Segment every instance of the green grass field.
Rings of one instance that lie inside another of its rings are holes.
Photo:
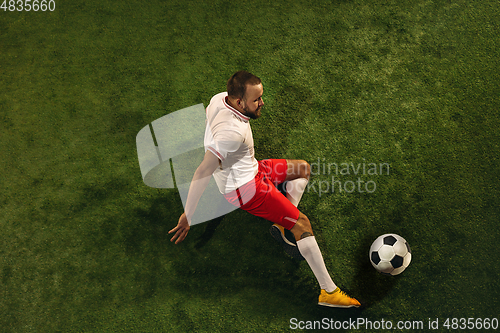
[[[498,1],[437,0],[433,1],[221,1],[106,1],[55,0],[55,11],[14,11],[0,9],[0,332],[292,332],[291,318],[303,321],[348,320],[393,321],[422,322],[427,332],[429,320],[439,319],[441,332],[446,318],[500,319],[499,259],[500,182],[500,6]],[[175,226],[183,208],[176,189],[151,189],[143,183],[136,153],[136,135],[141,128],[166,114],[201,102],[206,106],[213,95],[224,90],[228,76],[243,68],[261,77],[265,88],[263,116],[252,124],[257,158],[302,158],[313,164],[314,176],[298,208],[310,218],[327,265],[336,283],[366,304],[364,310],[336,310],[317,307],[318,285],[307,264],[290,259],[268,233],[270,223],[238,210],[227,215],[218,226],[206,223],[194,226],[185,241],[177,246],[169,242],[168,230]],[[373,270],[367,257],[370,244],[377,236],[390,232],[402,235],[411,245],[414,257],[409,268],[398,277],[386,277]],[[318,164],[389,164],[387,172],[372,174],[336,173],[318,168]],[[360,180],[377,188],[371,193],[325,191],[333,177],[344,184]],[[360,326],[359,332],[382,331]]]

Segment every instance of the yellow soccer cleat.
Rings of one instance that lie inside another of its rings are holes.
[[[342,291],[337,287],[334,291],[330,293],[326,292],[326,290],[322,289],[319,298],[318,304],[324,306],[343,308],[358,307],[362,305],[355,299],[348,296]]]

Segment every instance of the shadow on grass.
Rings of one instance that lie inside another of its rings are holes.
[[[305,320],[316,320],[323,318],[334,318],[338,320],[356,320],[364,309],[335,309],[317,305],[318,289],[317,282],[305,261],[296,261],[286,255],[280,245],[274,241],[269,233],[270,223],[240,210],[193,227],[185,240],[177,246],[169,241],[172,235],[167,232],[175,226],[182,211],[182,205],[176,195],[168,193],[154,199],[147,209],[137,208],[127,221],[107,233],[110,237],[115,231],[123,236],[115,241],[122,241],[130,262],[138,266],[135,270],[135,279],[127,283],[135,284],[136,300],[147,299],[156,294],[169,294],[173,290],[184,297],[171,302],[182,302],[187,307],[193,306],[191,298],[206,300],[215,299],[231,302],[237,297],[256,313],[264,313],[270,310],[280,312],[284,316],[300,316]],[[381,299],[392,287],[372,267],[360,266],[356,279],[360,281],[357,290],[345,290],[350,294],[368,298],[359,300],[368,306]],[[367,253],[359,253],[359,262],[366,262]],[[363,244],[368,244],[368,248],[372,237],[367,237]]]
[[[99,255],[98,265],[86,274],[86,281],[96,289],[89,301],[115,302],[119,300],[124,304],[161,301],[164,306],[176,308],[182,313],[200,312],[201,307],[210,304],[207,311],[222,314],[229,310],[225,307],[245,308],[243,315],[249,318],[267,318],[270,312],[286,326],[291,318],[317,321],[327,317],[342,321],[357,320],[364,309],[337,309],[318,306],[318,287],[317,282],[305,261],[297,261],[287,256],[281,247],[268,232],[271,223],[240,210],[192,227],[186,239],[181,243],[176,245],[170,242],[172,235],[167,232],[176,225],[183,210],[179,195],[174,191],[161,191],[153,199],[145,198],[139,202],[130,201],[130,206],[116,211],[98,221],[89,229],[87,249]],[[356,279],[360,281],[358,290],[346,290],[348,294],[366,296],[365,304],[370,305],[379,300],[391,289],[371,266],[360,266]],[[106,199],[105,193],[97,190],[91,203],[97,205]],[[366,262],[367,253],[359,253],[359,262]],[[363,243],[367,249],[373,237],[367,237]],[[180,322],[189,326],[186,318],[179,316]],[[169,318],[174,315],[169,311]]]
[[[213,236],[217,228],[220,224],[224,218],[224,216],[220,216],[205,223],[205,229],[203,233],[203,234],[198,237],[197,242],[195,246],[196,249],[199,250],[207,244]]]
[[[356,260],[359,264],[355,275],[356,287],[352,292],[362,304],[364,308],[368,308],[377,303],[382,301],[385,297],[392,289],[396,285],[398,278],[397,276],[387,276],[379,273],[374,269],[369,260],[368,251],[372,243],[379,235],[374,233],[366,235],[360,242],[360,245],[356,254]]]
[[[149,285],[156,286],[167,283],[179,290],[193,292],[210,297],[225,290],[229,293],[240,289],[242,284],[259,286],[262,282],[269,285],[277,281],[292,288],[293,280],[299,264],[289,258],[269,234],[269,222],[251,215],[243,211],[236,211],[229,214],[192,227],[184,241],[177,245],[170,242],[172,235],[167,232],[177,224],[179,217],[182,213],[182,204],[176,193],[166,193],[148,203],[148,208],[137,208],[123,221],[118,225],[113,225],[111,221],[103,223],[98,243],[120,242],[129,258],[134,262],[139,262],[144,272],[140,274],[147,280],[155,280]],[[161,262],[168,263],[163,268]]]

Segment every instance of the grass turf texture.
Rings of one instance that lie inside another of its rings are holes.
[[[432,1],[264,1],[169,1],[58,1],[53,12],[2,12],[0,18],[0,123],[1,147],[0,326],[4,332],[159,331],[200,331],[215,332],[288,331],[290,318],[305,320],[364,318],[371,320],[422,320],[427,328],[428,318],[498,318],[500,290],[498,281],[499,203],[499,7],[498,2]],[[135,148],[135,136],[142,127],[167,113],[201,102],[207,105],[211,96],[225,89],[226,78],[239,69],[248,69],[263,78],[265,108],[261,119],[252,122],[257,158],[301,158],[313,163],[389,163],[390,173],[379,175],[343,175],[317,171],[299,207],[310,217],[327,265],[337,283],[368,304],[363,311],[341,311],[316,307],[318,288],[309,266],[289,259],[268,234],[269,223],[239,210],[228,215],[208,239],[204,231],[209,224],[194,226],[182,245],[171,245],[167,231],[174,226],[183,209],[176,191],[150,189],[142,183]],[[368,260],[368,247],[377,236],[387,232],[399,233],[412,245],[413,263],[400,277],[385,277],[375,272]],[[375,181],[375,193],[317,193],[320,180],[324,190],[333,175],[339,181]]]

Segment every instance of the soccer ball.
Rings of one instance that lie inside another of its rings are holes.
[[[378,237],[371,246],[369,253],[370,261],[376,270],[383,274],[390,275],[397,275],[401,273],[409,266],[411,259],[411,250],[409,245],[404,238],[395,234],[385,234]]]

